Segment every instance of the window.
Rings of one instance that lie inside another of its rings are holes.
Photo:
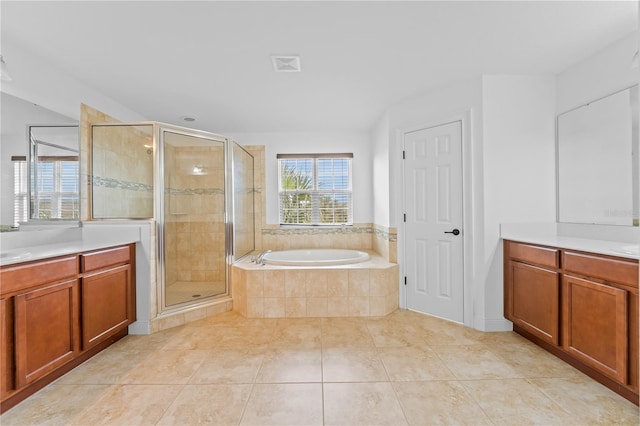
[[[19,225],[19,222],[26,222],[28,217],[27,190],[27,169],[25,160],[18,161],[14,161],[14,226]]]
[[[279,202],[280,224],[291,225],[340,225],[353,223],[352,186],[352,162],[353,154],[278,154],[279,182]]]
[[[62,157],[63,159],[40,157],[42,161],[37,161],[37,171],[31,171],[30,178],[32,183],[31,200],[32,219],[77,219],[79,215],[79,194],[78,182],[79,164],[77,159]],[[15,225],[28,220],[27,195],[27,165],[25,160],[21,158],[14,161],[14,219]]]

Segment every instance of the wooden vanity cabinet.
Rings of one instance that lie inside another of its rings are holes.
[[[127,328],[135,319],[135,244],[0,267],[0,408],[3,412],[113,343],[127,334]]]
[[[505,265],[505,274],[506,280],[509,284],[505,289],[505,316],[516,324],[542,340],[554,345],[560,345],[560,294],[559,251],[530,245],[519,244],[507,248],[507,255]]]
[[[640,324],[638,320],[639,316],[639,299],[638,290],[628,292],[628,314],[629,352],[629,360],[628,364],[629,368],[628,379],[628,387],[637,395],[639,395],[640,369],[640,332],[639,330]]]
[[[505,317],[513,322],[515,331],[561,358],[631,401],[638,404],[638,343],[640,339],[638,328],[638,260],[627,259],[509,241],[504,241],[504,311]]]
[[[132,283],[130,259],[132,258],[131,247],[125,246],[81,255],[81,262],[83,274],[81,281],[82,305],[82,349],[88,349],[110,337],[135,320],[134,299],[132,288]]]
[[[7,299],[3,298],[0,301],[0,400],[4,400],[10,391],[14,388],[13,375],[13,316],[12,307]]]

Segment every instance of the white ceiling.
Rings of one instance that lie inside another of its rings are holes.
[[[637,1],[608,1],[398,2],[314,2],[300,1],[278,2],[145,1],[139,2],[53,2],[1,1],[1,36],[16,40],[42,58],[149,119],[185,125],[179,118],[189,114],[198,120],[187,126],[216,132],[368,130],[390,105],[438,86],[485,73],[556,73],[638,29]],[[276,73],[272,71],[271,54],[300,54],[303,73]]]

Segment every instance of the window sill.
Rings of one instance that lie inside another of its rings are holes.
[[[338,229],[351,228],[354,226],[353,224],[337,225],[295,225],[279,224],[279,229]]]

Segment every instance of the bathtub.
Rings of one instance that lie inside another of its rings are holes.
[[[251,261],[247,256],[231,265],[231,290],[234,311],[248,318],[350,317],[384,316],[398,308],[399,294],[399,270],[397,264],[389,262],[377,254],[356,250],[330,249],[303,250],[276,251],[265,254],[266,263],[260,264]],[[279,261],[286,262],[297,262],[294,264],[275,264]],[[341,262],[354,262],[357,258],[357,263],[345,264]],[[326,262],[340,262],[339,264],[331,264]],[[313,262],[308,259],[313,254]]]
[[[262,257],[265,264],[273,265],[294,266],[306,266],[310,267],[323,266],[345,265],[358,263],[366,261],[370,259],[369,254],[365,252],[356,250],[336,249],[300,249],[296,250],[289,250],[269,252]]]

